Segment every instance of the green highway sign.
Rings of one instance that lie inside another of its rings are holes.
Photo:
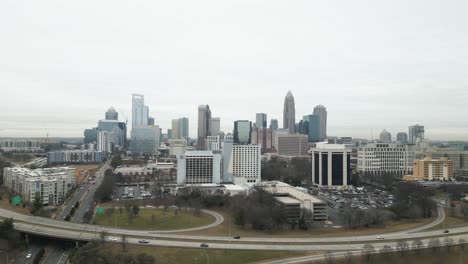
[[[12,200],[12,204],[17,206],[18,205],[22,203],[22,198],[19,196],[15,196]]]
[[[96,211],[97,214],[103,214],[104,212],[104,208],[100,207],[98,207]]]

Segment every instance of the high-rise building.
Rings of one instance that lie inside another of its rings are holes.
[[[170,139],[168,140],[173,139],[172,134],[172,129],[167,129],[167,138]]]
[[[281,135],[285,135],[289,134],[289,130],[287,129],[278,129],[273,131],[273,145],[275,150],[277,151],[278,149],[278,137]]]
[[[114,147],[114,143],[113,140],[115,136],[112,132],[104,131],[99,130],[97,134],[97,150],[102,152],[105,153],[110,153],[112,152]]]
[[[180,138],[186,139],[188,143],[190,137],[189,136],[189,119],[186,117],[181,117],[183,118],[179,118],[179,134]]]
[[[311,142],[319,142],[321,139],[320,135],[321,131],[321,127],[320,123],[321,119],[318,115],[305,115],[300,123],[299,128],[299,133],[303,134],[308,135],[308,141]]]
[[[150,126],[146,125],[144,126],[136,126],[132,129],[131,136],[131,140],[130,149],[132,153],[140,153],[153,155],[157,153],[157,149],[158,149],[160,145],[161,135],[161,131],[159,126]]]
[[[221,146],[220,136],[218,135],[216,136],[208,136],[206,140],[206,142],[207,150],[216,151],[220,150]]]
[[[180,133],[180,124],[179,120],[181,119],[173,119],[172,122],[172,139],[179,139],[181,138]]]
[[[148,125],[152,126],[155,125],[155,119],[153,117],[149,117],[148,120]]]
[[[423,139],[424,139],[424,126],[423,126],[416,124],[417,125],[410,126],[409,129],[409,134],[408,143],[411,144],[415,144]]]
[[[132,94],[132,129],[136,126],[143,126],[148,125],[149,111],[149,107],[144,105],[144,95],[134,94]]]
[[[228,134],[224,136],[224,138],[222,142],[222,161],[223,159],[222,166],[222,181],[225,182],[233,182],[233,179],[232,170],[228,169],[230,168],[230,162],[232,155],[232,151],[234,143],[233,136],[232,134],[228,133]]]
[[[206,146],[205,141],[207,137],[211,135],[211,111],[208,105],[200,105],[198,108],[198,149],[201,150],[206,150]]]
[[[396,139],[398,143],[402,143],[404,144],[408,143],[408,134],[404,132],[401,132],[397,133],[397,139]]]
[[[251,144],[251,138],[252,126],[251,121],[245,120],[239,120],[234,122],[234,134],[233,132],[234,139],[234,143],[239,144]]]
[[[262,153],[269,152],[273,151],[273,133],[271,129],[267,128],[256,128],[256,127],[252,129],[251,138],[252,144],[254,145],[258,144],[262,146],[261,147]]]
[[[454,177],[454,168],[453,161],[446,158],[442,158],[437,160],[433,159],[427,157],[421,160],[415,160],[413,168],[413,176],[420,178],[427,181],[437,180],[440,181],[448,181]]]
[[[263,113],[256,113],[256,127],[259,128],[267,128],[267,114]]]
[[[379,176],[385,173],[389,173],[397,177],[401,177],[412,173],[413,169],[413,163],[415,156],[415,150],[414,145],[399,144],[393,143],[372,143],[359,147],[358,150],[357,170],[362,174],[368,174],[376,176]]]
[[[218,117],[213,117],[211,120],[211,136],[218,136],[220,132],[220,118]]]
[[[105,114],[105,120],[118,120],[118,112],[112,107],[111,106]]]
[[[179,185],[192,184],[196,185],[203,184],[210,184],[214,183],[219,184],[221,181],[221,154],[217,154],[212,151],[186,151],[185,153],[178,156],[177,159],[177,184]]]
[[[270,124],[270,129],[273,131],[277,130],[279,128],[278,124],[278,120],[276,119],[271,119]]]
[[[313,114],[319,116],[320,120],[320,134],[319,141],[323,141],[326,139],[327,135],[327,112],[326,108],[322,105],[317,105],[314,109]]]
[[[295,134],[279,134],[278,137],[278,150],[277,148],[278,155],[285,156],[307,156],[309,148],[308,137],[307,135]]]
[[[379,138],[380,140],[380,142],[385,143],[390,143],[392,142],[392,138],[390,133],[384,129],[380,134]]]
[[[127,140],[127,130],[126,123],[124,122],[120,122],[117,120],[100,120],[98,123],[98,131],[105,131],[111,133],[109,139],[111,144],[112,143],[116,148],[117,146],[123,148],[126,146]]]
[[[232,150],[232,154],[231,158],[229,162],[229,167],[233,177],[233,183],[236,184],[253,184],[257,183],[261,181],[261,145],[233,145]]]
[[[294,98],[290,90],[288,92],[285,98],[283,114],[283,127],[284,129],[288,129],[290,135],[295,133],[295,105]]]
[[[344,144],[328,144],[318,143],[314,149],[313,147],[310,151],[312,158],[312,181],[320,187],[326,187],[330,188],[347,186],[351,184],[351,149],[347,148]]]
[[[91,129],[85,129],[84,132],[84,139],[83,143],[85,144],[94,143],[97,141],[97,136],[98,130],[97,128],[93,128]]]

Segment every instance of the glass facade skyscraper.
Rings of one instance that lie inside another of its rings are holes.
[[[251,144],[251,142],[252,122],[247,120],[239,120],[234,122],[234,143],[239,144]]]

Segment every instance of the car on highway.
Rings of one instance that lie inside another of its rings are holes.
[[[143,244],[147,244],[150,242],[147,240],[140,240],[138,242]]]
[[[449,233],[450,231],[449,230],[445,230],[445,231],[442,232],[444,233]]]
[[[385,239],[384,236],[380,235],[376,237],[378,238],[377,239],[381,240]]]
[[[110,241],[118,241],[118,239],[114,237],[108,237],[107,239]]]
[[[240,236],[235,236],[232,238],[236,239],[240,239]]]
[[[30,259],[32,257],[32,253],[28,253],[26,256],[26,259]]]
[[[208,248],[209,247],[208,244],[204,243],[200,244],[200,247],[204,248]]]

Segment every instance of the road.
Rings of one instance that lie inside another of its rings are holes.
[[[77,189],[73,194],[66,202],[61,212],[59,213],[58,218],[59,220],[63,220],[66,215],[68,215],[71,209],[75,204],[78,201],[80,204],[75,213],[70,220],[71,223],[81,223],[84,216],[91,206],[94,200],[93,201],[94,194],[101,183],[103,179],[104,173],[109,167],[110,161],[108,161],[95,173],[96,179],[96,183],[94,184],[87,182],[82,185],[82,188]],[[44,259],[43,263],[48,264],[64,264],[69,256],[70,252],[69,250],[64,250],[58,246],[51,246]]]

